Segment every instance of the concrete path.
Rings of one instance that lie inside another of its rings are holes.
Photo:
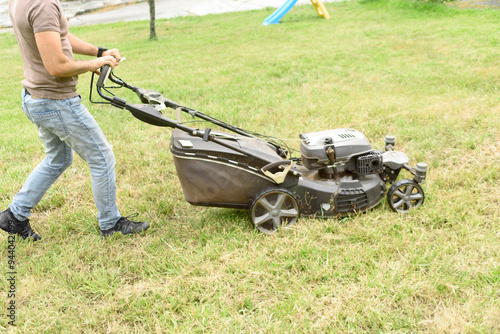
[[[448,3],[449,6],[463,8],[485,9],[500,9],[500,0],[463,0],[459,1],[453,2]]]
[[[268,7],[272,7],[277,8],[283,4],[285,0],[156,0],[155,5],[157,19],[173,18],[178,16],[215,14],[229,12],[262,9]],[[134,4],[116,9],[103,12],[98,12],[75,16],[69,20],[72,26],[124,21],[149,20],[149,6],[147,2],[148,1]],[[311,4],[310,0],[299,0],[296,5],[307,4]],[[333,2],[338,0],[322,0],[325,2]]]

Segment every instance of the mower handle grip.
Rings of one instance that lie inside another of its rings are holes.
[[[104,65],[100,70],[100,74],[99,78],[97,82],[97,87],[102,88],[107,80],[111,72],[111,66],[109,65]]]

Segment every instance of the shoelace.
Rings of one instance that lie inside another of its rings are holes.
[[[120,230],[124,228],[125,228],[128,233],[131,230],[133,230],[133,225],[139,223],[131,221],[129,218],[133,218],[138,216],[138,213],[134,213],[128,216],[122,217],[118,220],[116,228],[117,226]]]
[[[34,233],[31,227],[28,218],[27,220],[20,223],[23,225],[19,225],[19,230],[18,232],[21,236],[26,237],[32,236],[30,235],[33,233]]]
[[[37,233],[33,231],[30,225],[29,220],[28,218],[26,221],[19,222],[17,226],[17,231],[14,232],[18,234],[24,239],[32,237],[35,239],[33,240],[39,240],[40,238]]]
[[[130,215],[125,217],[120,217],[123,218],[124,218],[128,220],[130,218],[134,218],[138,216],[140,214],[136,212],[137,213],[134,213]]]

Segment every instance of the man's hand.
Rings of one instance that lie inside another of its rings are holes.
[[[93,60],[89,62],[96,63],[92,66],[97,66],[94,70],[90,70],[93,72],[99,75],[100,73],[100,68],[105,65],[110,65],[112,69],[118,65],[118,61],[117,60],[114,56],[110,55],[107,55]]]
[[[113,56],[116,60],[117,64],[120,63],[121,59],[121,57],[120,53],[118,49],[111,49],[103,52],[103,56]]]

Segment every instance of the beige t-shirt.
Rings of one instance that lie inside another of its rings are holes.
[[[33,95],[41,98],[58,99],[65,99],[77,96],[76,88],[78,77],[57,77],[51,76],[44,66],[35,39],[35,33],[49,31],[54,31],[60,33],[63,52],[68,58],[73,59],[73,54],[71,45],[67,37],[68,33],[68,22],[63,13],[58,0],[9,0],[9,14],[20,49],[24,65],[24,74],[25,80],[22,81],[23,86]]]

